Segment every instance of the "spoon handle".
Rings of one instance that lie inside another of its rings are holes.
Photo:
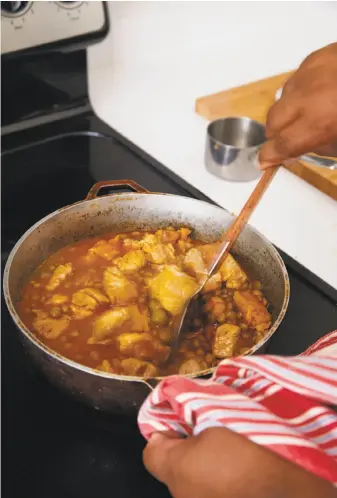
[[[219,247],[218,255],[209,271],[209,275],[212,274],[222,260],[227,256],[238,237],[249,220],[255,209],[271,182],[279,168],[277,165],[276,167],[268,168],[263,174],[252,193],[245,204],[237,218],[234,221],[228,228],[223,236],[220,248]]]

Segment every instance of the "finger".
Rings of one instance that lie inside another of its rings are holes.
[[[296,85],[297,73],[296,71],[285,83],[283,86],[282,91],[282,96],[285,97],[293,90]]]
[[[304,117],[297,120],[263,145],[260,150],[259,156],[260,168],[265,169],[268,167],[277,165],[282,163],[286,160],[298,157],[301,155],[309,152],[322,143],[322,137],[320,132],[317,128],[309,126],[308,120]]]
[[[143,462],[148,471],[158,480],[164,483],[167,483],[168,477],[171,471],[172,460],[172,454],[177,448],[186,443],[186,440],[175,433],[160,433],[158,432],[153,434],[143,452]]]
[[[268,112],[267,116],[266,125],[266,135],[268,139],[273,138],[276,134],[281,132],[286,126],[288,126],[298,118],[300,113],[300,110],[297,105],[295,105],[293,99],[282,94],[281,98],[272,106]]]
[[[336,158],[337,156],[337,141],[334,142],[314,148],[311,152],[313,152],[321,156],[331,157]]]

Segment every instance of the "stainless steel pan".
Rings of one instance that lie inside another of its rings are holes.
[[[38,222],[23,235],[12,250],[5,267],[3,283],[6,302],[10,313],[21,335],[24,345],[38,367],[48,378],[55,385],[99,409],[114,412],[127,412],[138,408],[158,379],[146,380],[142,378],[121,376],[101,372],[74,362],[58,354],[46,346],[23,324],[18,315],[16,307],[24,285],[34,270],[47,258],[61,248],[76,241],[111,231],[154,230],[168,226],[189,226],[197,238],[210,242],[218,239],[232,220],[232,216],[225,210],[205,202],[189,198],[159,193],[150,193],[132,181],[120,181],[102,182],[95,184],[85,200],[55,211]],[[272,307],[273,325],[264,340],[250,350],[248,354],[252,354],[261,349],[275,332],[283,318],[288,305],[289,295],[289,281],[287,271],[279,254],[273,246],[252,227],[247,226],[234,247],[233,252],[255,277],[262,281],[266,296]],[[127,187],[134,192],[109,195],[97,197],[100,190],[106,186],[113,188]],[[200,373],[197,375],[210,375],[211,369]]]

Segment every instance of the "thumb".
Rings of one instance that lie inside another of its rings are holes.
[[[172,454],[177,448],[186,443],[185,438],[178,434],[170,431],[171,432],[158,432],[153,434],[143,452],[143,462],[148,471],[158,480],[165,483],[170,470],[172,459]]]

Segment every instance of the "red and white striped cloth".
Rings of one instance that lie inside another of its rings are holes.
[[[178,376],[172,376],[162,380],[145,401],[139,412],[138,421],[141,432],[147,440],[153,432],[172,430],[184,435],[196,435],[209,427],[226,427],[273,451],[313,473],[337,485],[337,382],[337,330],[322,338],[302,354],[295,357],[282,357],[265,355],[257,356],[244,356],[221,361],[211,380],[194,379]]]

